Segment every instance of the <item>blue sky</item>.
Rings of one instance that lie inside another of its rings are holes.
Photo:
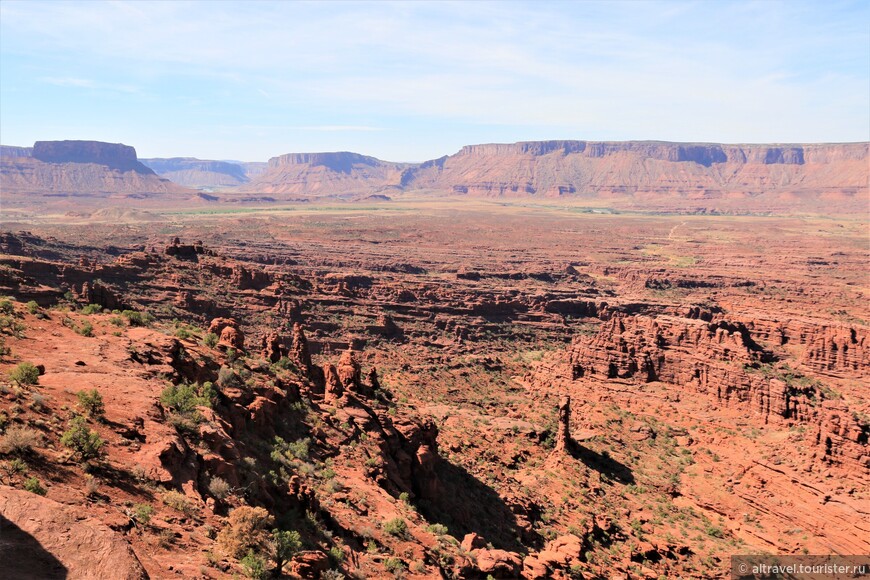
[[[212,159],[264,160],[288,152],[351,150],[394,161],[420,161],[456,152],[464,144],[546,139],[711,141],[735,143],[861,141],[870,139],[870,4],[866,2],[548,2],[398,2],[394,3],[330,2],[26,2],[0,1],[0,143],[19,146],[46,139],[93,139],[134,145],[141,157],[193,156]]]

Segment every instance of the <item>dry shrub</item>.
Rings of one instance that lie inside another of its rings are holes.
[[[213,477],[209,483],[208,488],[210,494],[217,500],[224,500],[232,491],[231,486],[223,479],[219,477]]]
[[[257,550],[269,540],[268,528],[272,525],[272,518],[264,508],[242,506],[235,509],[230,513],[227,524],[217,536],[217,544],[225,553],[237,559],[243,557],[251,549]]]
[[[14,426],[7,429],[5,435],[0,440],[0,454],[12,454],[23,455],[29,453],[37,446],[41,443],[42,435],[37,431],[28,427],[18,426]]]
[[[171,490],[164,493],[162,499],[164,504],[189,516],[193,515],[194,511],[194,506],[190,500],[182,493],[172,490]]]

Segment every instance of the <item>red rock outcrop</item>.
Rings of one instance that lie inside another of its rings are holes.
[[[267,273],[260,270],[250,269],[237,264],[232,269],[232,284],[239,290],[255,289],[259,290],[264,288],[272,283],[271,277]]]
[[[113,310],[121,310],[126,309],[123,300],[112,290],[102,285],[98,282],[91,283],[86,281],[82,285],[81,289],[78,293],[79,300],[87,304],[97,304],[106,309]]]
[[[820,328],[816,327],[812,333],[807,336],[805,351],[799,362],[818,373],[844,377],[848,376],[863,375],[870,370],[870,350],[865,346],[868,342],[868,337],[866,331],[854,328],[836,327],[825,326]]]
[[[312,364],[310,352],[307,339],[305,335],[303,327],[298,323],[294,323],[292,334],[291,345],[289,351],[289,356],[308,377],[311,378],[312,368]]]
[[[464,536],[462,541],[460,545],[464,551],[469,552],[476,549],[485,548],[486,544],[485,540],[479,535],[472,532]]]
[[[281,335],[275,332],[273,332],[262,337],[261,344],[261,352],[263,357],[271,362],[276,362],[289,354],[289,350],[285,345],[285,340]]]
[[[90,517],[82,517],[78,510],[32,493],[0,485],[0,516],[14,526],[3,525],[0,553],[6,552],[1,573],[11,578],[36,579],[60,573],[65,577],[93,580],[116,578],[120,580],[145,580],[148,575],[131,549],[130,545],[104,524]],[[46,554],[42,555],[30,545],[28,535]],[[55,570],[44,569],[47,564],[54,564]]]
[[[393,484],[403,491],[411,492],[422,498],[433,498],[438,492],[440,485],[435,469],[435,465],[439,458],[437,440],[438,428],[431,419],[421,421],[410,418],[387,420],[384,416],[380,416],[386,436],[383,447],[386,455],[393,460],[388,463],[387,474]]]
[[[810,422],[819,425],[818,442],[825,460],[856,465],[865,470],[869,469],[867,442],[870,426],[861,423],[836,401],[828,401],[822,384],[785,369],[779,370],[768,361],[772,355],[757,343],[750,328],[767,330],[757,335],[760,341],[778,335],[780,344],[797,343],[807,346],[802,362],[809,368],[821,373],[845,372],[862,375],[868,371],[867,355],[864,350],[864,333],[854,329],[836,329],[826,326],[812,328],[806,323],[797,326],[804,331],[795,334],[788,324],[773,330],[761,323],[752,322],[748,324],[716,318],[709,322],[700,319],[669,316],[617,315],[603,323],[595,336],[576,336],[569,350],[570,380],[630,380],[642,382],[661,381],[709,395],[724,405],[743,405],[762,415],[765,420]],[[554,366],[548,371],[553,377],[561,372]]]
[[[344,387],[334,366],[330,364],[324,366],[323,371],[325,379],[325,383],[324,402],[328,404],[334,403],[344,395]]]
[[[562,453],[569,449],[572,443],[570,432],[570,424],[571,416],[570,403],[571,401],[570,396],[562,396],[559,403],[558,423],[554,449],[554,453]]]
[[[496,549],[480,549],[472,552],[475,557],[477,565],[477,569],[483,574],[489,575],[495,578],[515,579],[519,577],[523,564],[521,556],[514,552]]]
[[[350,348],[343,352],[340,358],[336,369],[338,378],[344,388],[352,391],[359,392],[362,390],[361,372],[361,367],[353,355],[353,351]]]
[[[227,318],[217,318],[212,320],[209,326],[208,332],[219,336],[218,344],[223,346],[240,350],[244,348],[244,335],[240,329],[238,323],[235,319]]]
[[[523,561],[523,578],[530,580],[542,580],[557,577],[561,573],[567,572],[571,567],[580,565],[583,552],[587,547],[583,540],[574,534],[568,534],[548,542],[540,552],[527,556]]]

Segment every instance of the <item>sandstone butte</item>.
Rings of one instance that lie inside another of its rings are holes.
[[[0,232],[0,573],[19,578],[252,578],[276,565],[275,529],[289,531],[279,573],[291,578],[730,578],[730,556],[737,554],[870,554],[870,417],[866,223],[851,216],[595,214],[559,206],[528,211],[508,195],[550,195],[554,184],[574,183],[574,195],[624,195],[601,185],[631,175],[634,200],[717,197],[753,213],[753,200],[813,199],[845,207],[866,197],[867,145],[745,146],[556,142],[470,147],[451,157],[417,166],[389,164],[349,153],[284,155],[239,188],[258,183],[319,183],[324,194],[356,182],[392,182],[403,190],[467,187],[442,207],[420,207],[397,199],[372,211],[367,204],[274,214],[155,211],[154,198],[213,204],[245,192],[215,193],[213,202],[160,178],[127,147],[71,143],[3,153],[3,201],[22,213],[28,185],[6,192],[6,167],[31,166],[44,182],[81,183],[81,194],[128,200],[110,219],[90,221],[34,210]],[[184,161],[202,174],[236,170]],[[474,203],[474,199],[498,194],[505,207]],[[13,183],[35,183],[18,168]],[[104,194],[90,189],[92,180],[109,184]],[[112,192],[111,179],[132,189]]]

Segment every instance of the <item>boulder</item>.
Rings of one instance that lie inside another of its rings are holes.
[[[244,348],[244,335],[240,329],[237,320],[230,318],[216,318],[211,321],[208,331],[219,336],[219,345],[240,350]]]
[[[461,543],[461,547],[464,551],[469,552],[476,549],[484,548],[486,547],[486,543],[482,537],[473,532],[465,535]]]
[[[480,549],[473,552],[477,562],[477,568],[483,574],[491,575],[496,578],[518,578],[523,565],[520,555],[514,552],[496,549],[491,550],[487,549]]]

